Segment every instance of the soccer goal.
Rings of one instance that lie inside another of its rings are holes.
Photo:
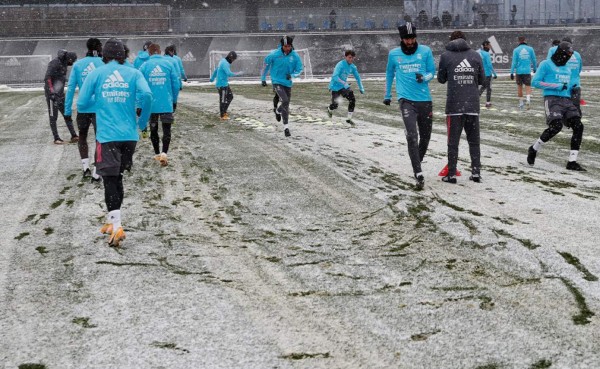
[[[43,83],[44,78],[48,63],[52,60],[52,55],[13,55],[11,56],[0,56],[0,84],[20,84]]]
[[[236,51],[237,54],[237,58],[232,68],[233,71],[244,71],[244,77],[253,77],[260,78],[263,70],[265,57],[273,50],[266,50],[262,51]],[[297,52],[302,60],[303,66],[303,71],[299,78],[302,79],[308,79],[313,77],[311,61],[310,60],[310,54],[308,49],[296,49],[295,51]],[[209,75],[212,75],[213,72],[217,67],[221,59],[227,56],[230,51],[210,51],[209,56]]]

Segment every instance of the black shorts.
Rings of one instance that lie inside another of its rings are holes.
[[[520,85],[531,86],[531,74],[527,73],[529,74],[517,74],[516,77],[516,81],[517,85]]]
[[[150,116],[149,122],[152,126],[152,124],[156,125],[158,122],[159,118],[162,123],[172,123],[174,122],[174,118],[173,113],[152,113]]]
[[[102,143],[96,142],[95,163],[97,173],[102,176],[117,176],[126,170],[131,171],[133,154],[134,154],[137,142],[135,141],[115,141],[113,142]]]
[[[544,103],[547,123],[557,120],[567,120],[574,117],[581,117],[578,107],[574,104],[571,98],[555,96],[546,96],[544,99]]]

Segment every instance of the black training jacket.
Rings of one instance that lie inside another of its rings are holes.
[[[464,39],[460,38],[449,42],[446,46],[446,51],[441,56],[438,71],[438,81],[443,84],[447,82],[446,114],[474,114],[480,112],[479,85],[482,85],[485,79],[485,74],[482,60],[480,55],[476,51],[472,50]]]

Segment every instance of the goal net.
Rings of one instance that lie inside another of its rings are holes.
[[[233,67],[232,68],[233,71],[244,71],[244,77],[253,77],[260,78],[263,70],[265,57],[273,50],[265,50],[263,51],[236,51],[237,55],[237,58]],[[303,71],[299,78],[304,79],[312,78],[313,76],[309,50],[307,49],[297,49],[295,50],[301,58],[303,65]],[[209,77],[217,67],[221,59],[226,57],[229,51],[210,51],[209,56]]]
[[[0,84],[20,84],[43,83],[44,78],[48,63],[52,60],[52,55],[13,55],[11,56],[0,56]]]

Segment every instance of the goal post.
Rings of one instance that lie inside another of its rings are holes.
[[[264,65],[264,60],[266,57],[272,50],[262,50],[254,51],[250,50],[240,51],[236,50],[237,58],[232,68],[235,71],[244,71],[244,77],[253,77],[260,78]],[[302,79],[308,79],[313,78],[312,67],[310,59],[310,54],[308,49],[297,49],[295,50],[301,58],[303,65],[303,70],[299,78]],[[230,51],[212,50],[209,54],[209,77],[217,67],[221,59],[226,57]]]
[[[47,69],[48,64],[52,59],[51,55],[4,55],[0,57],[0,84],[19,84],[42,83]]]

